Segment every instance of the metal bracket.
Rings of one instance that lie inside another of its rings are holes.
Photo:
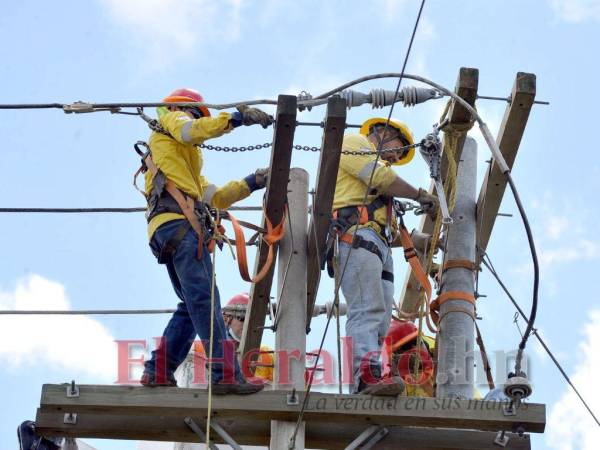
[[[67,386],[66,391],[66,395],[68,398],[72,398],[79,397],[79,387],[77,386],[76,385],[74,380],[72,380],[71,384]]]
[[[191,417],[185,417],[184,419],[184,423],[196,434],[200,437],[201,441],[202,442],[206,443],[207,442],[206,435],[203,431],[194,421]],[[208,447],[212,450],[219,450],[217,446],[213,443],[212,442],[208,442]]]
[[[496,436],[494,440],[494,444],[499,446],[502,447],[506,447],[509,441],[509,437],[507,436],[505,431],[499,431]]]
[[[211,419],[210,426],[233,450],[243,450],[241,446],[221,427],[219,423]],[[184,423],[195,433],[201,438],[203,442],[206,442],[206,435],[198,425],[194,421],[191,417],[184,418]],[[213,442],[209,442],[208,445],[211,450],[219,450],[217,446]]]
[[[504,416],[517,416],[516,405],[512,402],[509,403],[505,403],[503,406],[503,412]]]
[[[362,450],[368,450],[372,448],[379,442],[389,433],[388,429],[381,426],[376,425],[372,425],[365,430],[344,449],[347,450],[356,450],[360,448]]]
[[[295,406],[299,405],[299,397],[296,392],[296,389],[294,388],[291,394],[287,394],[286,399],[286,404],[289,406]]]
[[[63,420],[64,424],[75,425],[77,422],[77,414],[75,413],[66,413],[65,415],[64,413],[64,418]]]

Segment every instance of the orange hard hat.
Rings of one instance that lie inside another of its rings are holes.
[[[249,303],[249,297],[248,293],[242,293],[236,295],[232,297],[222,309],[222,313],[233,316],[237,318],[244,318],[246,313],[247,307]]]
[[[180,88],[175,90],[168,96],[163,99],[163,102],[171,103],[182,102],[204,102],[204,98],[202,96],[198,91],[188,88]],[[203,117],[210,117],[211,115],[207,108],[203,106],[195,108],[200,110]]]
[[[415,339],[418,335],[418,330],[414,323],[407,321],[401,321],[393,320],[386,337],[390,341],[392,352]]]

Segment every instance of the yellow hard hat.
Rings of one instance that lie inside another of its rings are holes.
[[[389,126],[397,130],[408,145],[414,145],[414,137],[407,125],[397,119],[391,118],[389,121]],[[360,133],[366,136],[368,136],[372,127],[376,125],[384,125],[388,122],[388,118],[375,117],[365,121],[360,128]],[[410,148],[403,158],[402,158],[397,162],[392,165],[403,165],[408,163],[413,159],[415,152],[415,148]]]

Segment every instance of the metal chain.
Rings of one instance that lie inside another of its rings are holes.
[[[231,146],[215,146],[206,144],[202,144],[198,147],[211,151],[224,152],[243,152],[264,149],[271,147],[273,143],[267,142],[268,143],[254,145],[237,147]],[[357,151],[342,150],[342,154],[359,156],[368,155],[374,155],[378,153],[375,151],[369,151],[355,150]],[[310,146],[294,145],[293,148],[295,150],[311,152],[320,152],[322,148],[314,146]],[[393,148],[382,150],[381,153],[388,153],[401,151],[413,148],[420,147],[421,143],[411,145],[397,148]]]

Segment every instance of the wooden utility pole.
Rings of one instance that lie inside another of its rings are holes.
[[[345,128],[346,114],[346,101],[338,96],[332,96],[328,100],[320,157],[315,186],[315,192],[311,208],[311,218],[308,237],[307,285],[307,334],[310,330],[310,324],[315,303],[321,274],[321,265],[325,256],[327,238],[332,216],[332,208]]]
[[[285,234],[280,244],[277,306],[275,322],[276,327],[275,366],[273,385],[274,389],[289,390],[288,403],[299,403],[300,392],[304,391],[305,379],[306,319],[307,315],[306,290],[307,260],[308,194],[308,172],[299,168],[295,168],[290,171],[290,180],[288,186],[288,217],[285,228]],[[272,420],[271,425],[270,449],[286,449],[296,429],[296,421]],[[301,424],[295,437],[295,450],[304,450],[304,424]]]
[[[265,221],[267,216],[274,225],[279,224],[284,216],[287,189],[296,123],[297,101],[296,96],[280,95],[278,100],[269,175],[265,195],[265,211],[263,219],[263,228],[266,228]],[[266,316],[269,308],[274,266],[260,282],[251,284],[250,297],[239,350],[242,358],[249,352],[260,348]],[[254,273],[265,263],[268,253],[268,245],[261,240],[258,247]]]
[[[501,123],[496,141],[508,166],[512,169],[518,150],[536,94],[536,75],[527,73],[518,72],[510,96],[510,100]],[[480,262],[489,242],[491,234],[505,191],[507,183],[506,177],[499,168],[494,158],[492,158],[480,191],[477,206],[477,228],[478,262]]]

